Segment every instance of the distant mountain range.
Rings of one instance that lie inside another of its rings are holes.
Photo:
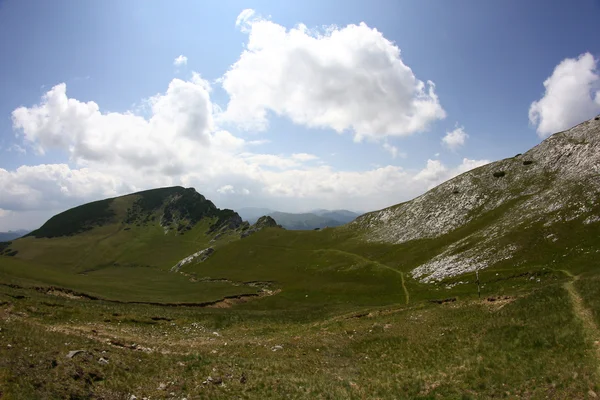
[[[29,233],[31,231],[27,230],[21,230],[23,229],[19,230],[15,230],[15,231],[10,230],[7,232],[0,232],[0,242],[13,240],[23,236]]]
[[[286,229],[293,230],[310,230],[328,227],[340,226],[350,222],[357,218],[361,214],[346,210],[333,210],[319,209],[304,213],[289,213],[277,211],[266,208],[259,208],[250,207],[237,210],[238,214],[245,220],[252,224],[261,216],[266,215],[271,217],[279,224]]]

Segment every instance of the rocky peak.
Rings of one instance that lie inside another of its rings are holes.
[[[414,271],[413,275],[424,280],[433,280],[482,268],[511,257],[519,248],[519,243],[508,243],[507,234],[516,230],[522,230],[541,222],[549,227],[556,223],[578,219],[585,221],[593,219],[600,203],[600,119],[592,119],[567,130],[553,135],[523,154],[488,164],[460,175],[436,187],[411,201],[363,215],[350,224],[348,228],[358,230],[367,241],[401,243],[421,239],[434,239],[463,227],[467,230],[460,240],[449,244],[439,255],[431,254],[432,258]]]
[[[241,233],[241,238],[244,238],[265,228],[278,228],[283,229],[281,225],[278,225],[276,221],[272,217],[268,216],[263,216],[258,219],[256,223],[250,226],[245,230]]]

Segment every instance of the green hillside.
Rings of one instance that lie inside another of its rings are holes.
[[[465,173],[408,202],[364,215],[344,226],[317,230],[284,230],[269,216],[250,226],[231,210],[220,210],[195,190],[178,187],[152,190],[83,205],[57,215],[27,237],[0,244],[0,338],[10,346],[0,346],[0,389],[9,398],[265,398],[375,398],[438,399],[541,398],[571,399],[596,398],[600,392],[600,304],[598,300],[600,273],[600,121],[592,120],[552,136],[528,152]],[[81,356],[66,358],[66,352],[77,349],[85,350]]]

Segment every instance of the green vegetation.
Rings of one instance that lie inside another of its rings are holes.
[[[45,237],[50,238],[54,237],[74,235],[91,229],[98,226],[108,223],[116,216],[111,206],[114,199],[107,199],[90,203],[70,209],[53,217],[40,228],[25,236],[38,237]]]
[[[164,188],[93,203],[59,214],[30,236],[0,245],[0,397],[13,399],[162,398],[314,398],[487,399],[491,398],[564,399],[596,398],[600,392],[600,334],[600,272],[597,261],[600,250],[600,200],[591,180],[568,184],[557,179],[566,173],[545,167],[543,153],[529,169],[527,153],[524,160],[512,158],[474,170],[416,200],[361,217],[353,224],[316,231],[282,230],[269,216],[250,227],[232,210],[222,210],[192,189]],[[414,278],[414,270],[433,263],[440,274],[429,284]],[[402,241],[389,230],[416,228],[424,230]],[[432,226],[455,222],[446,213],[461,219],[449,229],[428,230]],[[409,218],[411,225],[394,224],[394,219]],[[371,241],[377,228],[386,240]],[[585,142],[575,137],[568,152]],[[531,209],[538,213],[528,219],[520,216]],[[67,358],[70,350],[84,351]],[[483,264],[481,255],[492,255]]]

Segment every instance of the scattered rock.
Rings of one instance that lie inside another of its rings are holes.
[[[283,350],[283,346],[279,345],[275,345],[277,346],[274,346],[270,349],[273,351]]]
[[[268,216],[263,216],[258,219],[256,223],[246,230],[241,234],[241,238],[244,238],[248,236],[265,228],[272,227],[282,228],[282,226],[278,224],[272,217]]]
[[[98,361],[98,363],[105,365],[106,365],[110,362],[108,360],[103,357],[101,357]]]
[[[161,391],[166,389],[167,385],[164,383],[160,383],[157,389],[157,390],[161,390]]]
[[[597,398],[598,396],[594,391],[590,389],[588,392],[588,395],[592,398]]]
[[[208,376],[208,378],[204,381],[201,383],[206,384],[211,383],[217,385],[219,385],[223,383],[223,381],[221,377],[217,377],[213,378],[212,376]]]
[[[137,400],[137,397],[135,395],[131,395],[128,400]]]
[[[72,358],[76,355],[80,353],[84,352],[84,350],[72,350],[74,351],[69,351],[69,353],[65,356],[68,358]]]
[[[171,268],[171,272],[178,272],[183,266],[192,262],[199,258],[198,262],[203,262],[214,253],[214,249],[211,247],[207,248],[199,251],[181,260],[175,265]]]

